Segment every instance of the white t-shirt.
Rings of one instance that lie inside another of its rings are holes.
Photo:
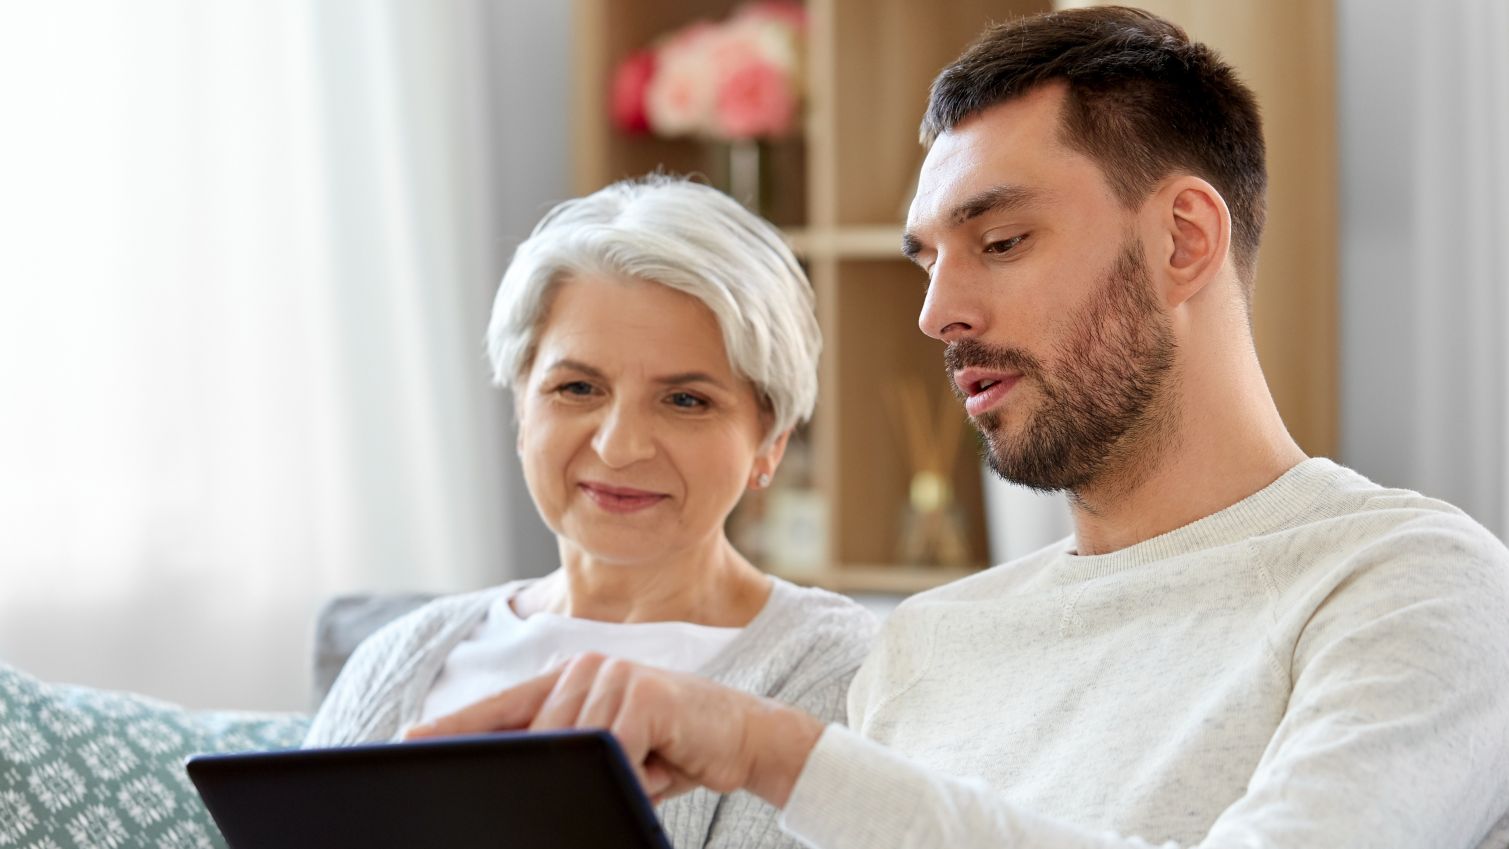
[[[732,642],[742,628],[713,627],[684,622],[617,623],[585,619],[544,612],[521,619],[510,604],[517,584],[498,594],[481,623],[452,650],[424,701],[421,722],[429,722],[541,673],[582,652],[596,652],[675,671],[696,672]]]

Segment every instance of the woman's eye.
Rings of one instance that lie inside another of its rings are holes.
[[[669,402],[674,406],[685,409],[699,409],[707,406],[707,402],[703,399],[689,393],[683,392],[677,392],[668,397]]]
[[[591,384],[584,381],[572,381],[563,384],[556,389],[557,393],[570,397],[588,397],[593,394],[594,388]]]
[[[988,253],[1004,254],[1012,250],[1025,240],[1026,235],[1022,235],[1012,237],[1008,239],[993,241],[986,245],[985,250]]]

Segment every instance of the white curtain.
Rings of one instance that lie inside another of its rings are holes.
[[[1380,482],[1413,488],[1453,502],[1505,539],[1509,534],[1509,227],[1509,11],[1504,0],[1452,0],[1435,4],[1410,0],[1340,0],[1338,11],[1343,226],[1342,263],[1343,460]]]
[[[0,616],[0,658],[48,678],[132,689],[201,706],[305,709],[313,611],[329,594],[350,590],[465,589],[540,570],[537,520],[516,478],[505,395],[489,387],[481,340],[492,289],[510,250],[545,203],[564,194],[564,18],[556,3],[535,2],[504,11],[484,2],[149,1],[9,4],[0,13],[0,99],[8,127],[0,144]],[[509,127],[540,138],[525,161],[498,157],[494,144]],[[543,64],[532,79],[499,61],[500,35]]]

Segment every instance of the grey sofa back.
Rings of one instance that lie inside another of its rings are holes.
[[[349,657],[362,640],[389,622],[433,600],[436,595],[421,593],[355,594],[335,597],[323,605],[316,618],[313,678],[314,708],[322,701]]]

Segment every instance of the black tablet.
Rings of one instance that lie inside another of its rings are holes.
[[[554,849],[670,849],[669,843],[614,737],[601,731],[553,733],[509,733],[337,748],[194,756],[186,762],[187,771],[231,849],[412,849],[431,846],[452,849],[505,849],[543,847]]]

